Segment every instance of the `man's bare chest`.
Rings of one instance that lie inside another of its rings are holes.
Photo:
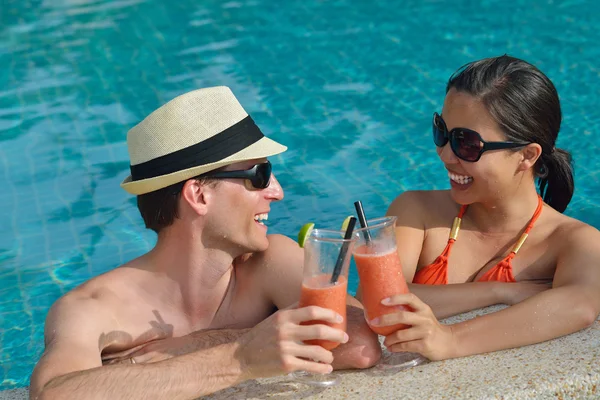
[[[275,310],[272,304],[257,295],[251,296],[251,293],[240,293],[232,291],[223,301],[216,313],[208,314],[202,319],[202,310],[195,317],[186,314],[183,310],[160,304],[149,304],[141,302],[136,306],[130,304],[124,305],[116,316],[115,325],[100,336],[98,345],[101,351],[103,364],[130,358],[132,354],[139,354],[147,346],[162,341],[167,341],[176,345],[181,341],[175,339],[185,337],[196,332],[208,330],[251,328],[272,314]]]

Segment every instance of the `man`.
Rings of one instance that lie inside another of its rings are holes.
[[[193,399],[252,378],[271,376],[298,370],[327,374],[334,368],[366,368],[377,363],[381,351],[377,338],[366,326],[359,303],[349,295],[348,333],[322,325],[300,325],[303,321],[320,320],[333,322],[342,317],[332,311],[317,307],[293,308],[299,296],[302,273],[303,252],[292,240],[280,235],[267,236],[263,220],[267,219],[271,203],[283,199],[282,188],[272,174],[267,157],[286,151],[285,147],[265,137],[227,87],[216,87],[198,90],[179,96],[158,109],[129,131],[127,140],[131,163],[131,175],[121,184],[125,190],[138,196],[138,206],[147,227],[159,233],[156,245],[150,252],[75,289],[56,302],[48,313],[45,332],[46,349],[31,377],[30,395],[32,399]],[[324,339],[344,343],[332,353],[320,347],[303,344],[307,339]]]

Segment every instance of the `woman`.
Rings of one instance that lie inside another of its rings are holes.
[[[398,250],[412,294],[393,296],[385,305],[407,304],[415,312],[395,312],[370,323],[382,325],[402,323],[412,326],[387,336],[384,343],[392,351],[419,352],[433,361],[516,347],[540,342],[578,331],[592,324],[600,313],[600,232],[592,227],[562,214],[572,197],[574,186],[570,155],[555,146],[561,122],[561,109],[556,89],[549,79],[534,66],[516,58],[504,56],[473,62],[460,69],[449,80],[442,112],[433,117],[434,141],[450,180],[451,190],[445,191],[405,192],[391,204],[387,214],[397,216]],[[436,318],[499,302],[514,304],[506,309],[452,325],[441,325]],[[539,181],[540,196],[536,190],[535,180]],[[551,288],[538,282],[552,282]]]

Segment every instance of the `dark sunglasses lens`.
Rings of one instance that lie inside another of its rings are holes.
[[[258,189],[263,189],[269,186],[271,174],[271,168],[272,170],[271,164],[267,162],[257,166],[256,173],[252,180],[253,186]]]
[[[482,147],[482,143],[480,137],[476,132],[465,130],[459,130],[453,134],[451,140],[451,146],[454,152],[461,158],[468,161],[474,161],[478,159]]]
[[[434,143],[439,147],[443,147],[447,142],[447,138],[445,132],[445,126],[439,115],[435,114],[433,121],[433,133]]]

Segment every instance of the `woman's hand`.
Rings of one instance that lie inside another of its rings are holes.
[[[391,308],[391,312],[371,321],[370,325],[385,326],[400,324],[409,325],[409,328],[396,331],[386,337],[384,343],[391,352],[412,352],[419,353],[431,360],[441,360],[455,357],[457,344],[451,326],[440,324],[427,304],[423,303],[415,294],[408,294],[396,295],[382,301],[383,305],[390,306],[406,305],[414,311],[403,311]]]

